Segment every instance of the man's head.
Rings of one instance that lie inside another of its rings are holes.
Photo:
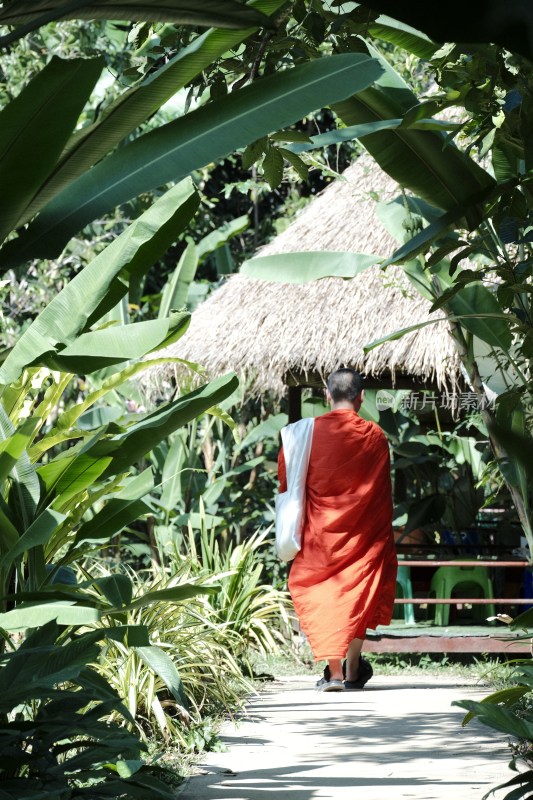
[[[354,370],[349,368],[341,368],[332,373],[329,377],[327,383],[327,397],[329,402],[338,407],[347,407],[351,406],[358,410],[362,403],[363,398],[362,383],[362,378],[360,374]]]

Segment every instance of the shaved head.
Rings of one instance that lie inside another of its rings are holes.
[[[362,391],[362,376],[356,371],[349,368],[341,368],[332,373],[327,380],[327,385],[330,396],[334,403],[346,401],[353,404]]]

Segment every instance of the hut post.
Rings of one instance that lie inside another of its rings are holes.
[[[301,400],[302,392],[302,386],[288,386],[288,411],[289,423],[296,422],[302,418]]]

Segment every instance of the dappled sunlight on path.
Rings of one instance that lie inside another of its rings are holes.
[[[509,752],[504,738],[475,723],[461,729],[462,710],[450,705],[453,700],[484,696],[488,691],[452,679],[428,678],[376,677],[363,692],[321,694],[314,692],[312,679],[285,679],[267,688],[248,705],[247,712],[236,725],[228,724],[222,737],[228,748],[227,753],[206,754],[196,774],[183,787],[179,796],[185,800],[258,800],[267,796],[300,800],[388,800],[392,798],[409,798],[419,800],[479,800],[493,786],[512,776],[508,768]]]

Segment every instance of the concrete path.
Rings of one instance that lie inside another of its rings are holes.
[[[510,755],[505,738],[474,722],[461,729],[462,709],[450,706],[453,700],[468,698],[480,699],[488,692],[459,680],[439,677],[428,678],[374,677],[363,692],[321,694],[314,691],[314,678],[284,678],[266,687],[259,697],[252,699],[240,721],[226,725],[222,738],[229,749],[226,753],[207,753],[195,774],[181,787],[180,800],[336,800],[395,800],[400,797],[421,800],[480,800],[489,789],[513,776],[507,765]]]

